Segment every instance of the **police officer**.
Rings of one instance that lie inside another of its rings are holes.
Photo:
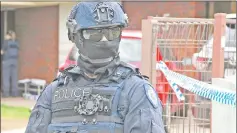
[[[115,2],[80,2],[72,9],[67,22],[68,31],[68,36],[71,41],[75,43],[79,50],[79,55],[77,65],[68,68],[55,80],[45,88],[32,111],[26,131],[26,133],[164,133],[164,126],[162,120],[162,105],[153,87],[140,75],[138,71],[127,64],[120,61],[118,49],[121,38],[121,31],[128,23],[127,18],[119,3]]]
[[[1,52],[2,54],[2,75],[3,85],[2,83],[3,91],[3,97],[7,97],[11,96],[16,97],[14,96],[19,96],[18,85],[18,57],[19,45],[17,41],[16,40],[16,36],[15,32],[11,31],[8,31],[3,44],[3,48]],[[11,88],[11,94],[10,91],[10,86]]]

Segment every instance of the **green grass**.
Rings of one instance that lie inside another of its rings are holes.
[[[1,118],[8,118],[12,119],[10,118],[18,119],[22,119],[29,118],[30,114],[30,112],[28,108],[22,107],[15,107],[2,104],[1,105]]]

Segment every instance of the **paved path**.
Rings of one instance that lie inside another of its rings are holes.
[[[171,123],[169,131],[171,132],[169,133],[211,133],[210,128],[210,123],[207,122],[209,121],[203,122],[204,121],[199,121],[199,122],[194,120],[194,118],[192,115],[188,117],[173,118]]]
[[[36,101],[28,100],[25,99],[21,97],[17,97],[19,98],[1,98],[1,104],[9,105],[10,106],[25,107],[30,109],[31,108],[35,105]],[[25,131],[25,127],[21,127],[23,128],[10,130],[6,130],[2,131],[1,129],[1,133],[24,133]],[[4,122],[3,120],[2,122]]]
[[[36,101],[31,100],[27,100],[21,97],[16,97],[18,98],[1,98],[1,104],[5,104],[11,106],[23,107],[30,108],[34,106],[36,102]]]
[[[25,132],[25,128],[21,128],[23,129],[18,129],[6,131],[1,131],[1,133],[24,133]]]

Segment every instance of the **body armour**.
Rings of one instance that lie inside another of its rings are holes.
[[[121,92],[123,88],[124,82],[132,75],[136,72],[131,68],[120,65],[114,72],[113,74],[97,82],[91,82],[88,84],[83,83],[83,80],[78,79],[78,80],[73,79],[73,74],[66,74],[63,79],[63,84],[59,85],[57,89],[53,91],[52,104],[52,119],[51,123],[48,128],[48,133],[123,133],[123,117],[117,111],[124,107],[119,107],[119,101]],[[80,67],[75,67],[68,72],[74,71],[74,75],[79,74],[79,78],[83,76],[78,73],[75,73],[75,71],[79,72]]]

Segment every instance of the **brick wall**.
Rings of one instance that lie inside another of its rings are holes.
[[[50,6],[48,7],[44,7],[30,8],[20,9],[16,10],[15,19],[16,20],[15,25],[18,40],[20,44],[19,71],[19,79],[28,78],[37,78],[44,79],[48,82],[52,81],[55,77],[57,71],[58,65],[58,6]]]
[[[147,16],[157,16],[155,15],[163,16],[163,14],[168,13],[169,13],[171,17],[206,17],[206,7],[205,3],[207,2],[136,2],[130,2],[124,1],[123,4],[125,10],[129,17],[129,21],[130,23],[128,29],[140,30],[141,28],[141,20],[147,18]]]

